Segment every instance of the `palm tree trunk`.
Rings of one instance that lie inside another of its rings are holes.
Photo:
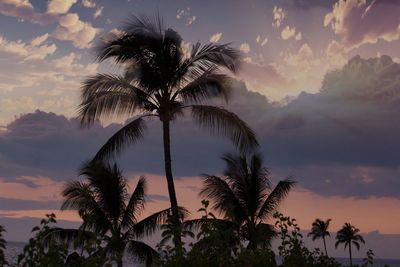
[[[352,262],[352,255],[351,244],[350,242],[349,248],[350,262],[350,267],[354,266],[353,265]]]
[[[326,243],[325,237],[323,235],[323,240],[325,252],[326,257],[329,257],[327,252]]]
[[[172,215],[172,225],[174,229],[174,235],[173,240],[175,248],[179,254],[182,249],[182,245],[181,236],[179,232],[180,223],[178,206],[177,201],[174,183],[172,172],[171,158],[170,143],[170,122],[166,120],[163,123],[163,135],[164,151],[165,171],[167,182],[170,201],[171,205]]]

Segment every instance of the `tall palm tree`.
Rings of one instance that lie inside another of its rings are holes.
[[[247,248],[253,250],[261,246],[268,246],[274,234],[273,227],[265,222],[273,213],[295,184],[293,180],[287,179],[279,182],[275,188],[271,187],[268,170],[262,166],[262,158],[260,154],[252,154],[249,162],[245,156],[239,156],[230,154],[226,154],[222,159],[226,162],[226,167],[223,173],[225,177],[223,178],[211,175],[204,175],[203,188],[200,194],[214,201],[213,208],[220,212],[227,220],[233,223],[237,226],[240,237],[248,242]]]
[[[71,229],[53,228],[47,236],[61,239],[67,241],[71,241],[81,238],[84,240],[97,235],[106,245],[102,250],[104,255],[108,255],[114,258],[118,267],[122,266],[122,259],[126,249],[135,256],[149,264],[153,261],[154,257],[157,255],[155,250],[143,242],[136,240],[152,233],[156,230],[158,224],[165,222],[170,212],[170,209],[163,210],[147,217],[139,221],[139,216],[143,211],[145,204],[145,199],[146,183],[145,178],[141,177],[131,195],[127,193],[127,180],[122,176],[121,172],[115,164],[113,166],[98,162],[92,162],[85,165],[82,169],[81,174],[85,177],[85,181],[71,181],[66,183],[62,193],[65,199],[61,208],[63,210],[77,210],[84,221],[80,229]]]
[[[211,44],[203,45],[196,43],[189,50],[185,49],[180,35],[170,28],[166,28],[159,17],[155,19],[133,17],[126,23],[122,35],[110,34],[97,49],[97,58],[99,62],[110,59],[123,68],[124,74],[99,74],[89,77],[83,82],[79,114],[82,124],[91,125],[97,120],[106,116],[123,115],[136,116],[133,120],[126,124],[107,141],[95,156],[93,160],[101,160],[113,156],[128,144],[134,144],[143,137],[146,129],[146,119],[153,117],[158,117],[162,124],[165,171],[172,211],[172,223],[178,230],[180,224],[171,163],[170,134],[170,123],[185,114],[186,109],[190,112],[193,119],[202,128],[207,127],[214,133],[229,137],[242,151],[257,146],[255,135],[248,125],[233,113],[223,108],[211,105],[204,102],[212,98],[228,99],[230,90],[230,78],[224,74],[226,70],[236,72],[240,56],[239,52],[228,45]],[[181,245],[180,236],[177,230],[174,241],[175,245]]]
[[[357,250],[361,249],[360,248],[360,242],[364,244],[365,244],[365,240],[362,236],[358,234],[360,230],[356,228],[352,225],[349,223],[345,223],[341,229],[337,232],[336,239],[335,247],[337,248],[339,244],[344,244],[344,248],[345,250],[347,246],[349,247],[350,265],[351,266],[353,266],[352,261],[352,244],[356,246]]]
[[[326,244],[326,237],[329,236],[330,238],[330,234],[328,230],[331,219],[328,219],[325,221],[317,218],[312,224],[312,228],[311,230],[308,234],[308,236],[311,236],[313,241],[322,237],[325,251],[325,255],[328,257],[327,249]]]

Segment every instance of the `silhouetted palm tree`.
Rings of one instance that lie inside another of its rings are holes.
[[[245,156],[239,156],[228,154],[221,158],[225,161],[226,167],[223,173],[225,177],[223,178],[206,174],[203,181],[203,188],[200,194],[214,201],[213,208],[220,212],[224,216],[226,220],[230,221],[236,225],[241,239],[248,241],[247,248],[254,250],[260,246],[264,246],[268,247],[272,238],[275,234],[273,227],[265,222],[273,213],[295,184],[293,180],[287,179],[279,182],[275,188],[271,187],[268,170],[262,167],[262,159],[261,155],[257,154],[252,155],[249,163]]]
[[[7,231],[5,229],[4,227],[0,225],[0,266],[3,266],[7,264],[7,262],[5,258],[4,250],[6,249],[6,242],[4,238],[3,237],[3,233]]]
[[[312,228],[308,236],[311,236],[313,241],[322,237],[325,251],[325,255],[328,256],[325,237],[329,236],[330,238],[330,234],[328,230],[331,219],[327,219],[326,221],[320,219],[316,219],[312,224]]]
[[[356,246],[357,250],[361,249],[360,248],[360,242],[364,244],[365,244],[364,238],[360,235],[358,233],[360,230],[356,228],[349,223],[345,223],[341,229],[337,232],[336,239],[335,247],[337,248],[339,244],[344,244],[344,245],[345,250],[348,245],[349,249],[350,261],[350,266],[353,266],[352,261],[352,244]]]
[[[112,59],[124,69],[124,74],[100,74],[87,78],[83,84],[79,114],[83,125],[90,125],[100,118],[106,116],[121,115],[136,116],[133,120],[125,125],[110,138],[97,153],[93,160],[101,160],[113,155],[127,145],[135,143],[143,137],[146,126],[145,119],[152,117],[158,117],[162,123],[163,135],[165,170],[172,211],[172,223],[178,229],[180,223],[178,213],[178,205],[175,190],[171,162],[170,137],[170,123],[184,114],[185,109],[190,111],[194,120],[201,128],[208,127],[215,133],[229,137],[239,148],[243,150],[256,146],[257,142],[254,133],[247,124],[234,114],[223,108],[202,103],[214,97],[228,99],[230,88],[230,79],[220,70],[225,69],[234,72],[238,69],[239,55],[238,51],[227,45],[210,44],[204,45],[196,42],[188,51],[183,48],[183,42],[180,35],[172,29],[166,29],[163,23],[159,17],[154,21],[150,19],[133,17],[125,26],[122,35],[110,34],[98,48],[98,61]],[[175,233],[174,245],[180,245],[179,233]]]
[[[136,239],[152,234],[156,229],[158,224],[166,221],[171,209],[162,210],[139,221],[139,216],[143,210],[145,205],[145,199],[146,183],[145,178],[141,177],[131,195],[127,193],[127,180],[122,176],[121,172],[116,165],[111,166],[103,163],[93,162],[86,165],[82,168],[81,175],[85,176],[85,181],[73,181],[67,182],[62,193],[65,199],[62,205],[62,210],[77,210],[82,218],[83,223],[80,229],[71,229],[53,228],[50,232],[49,236],[65,240],[72,241],[77,238],[98,236],[106,245],[102,250],[103,254],[112,256],[116,261],[118,266],[122,266],[122,258],[126,249],[135,256],[149,264],[151,263],[157,254],[155,250],[146,244]]]

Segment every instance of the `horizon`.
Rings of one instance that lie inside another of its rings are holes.
[[[270,173],[272,185],[290,176],[298,183],[278,209],[284,214],[297,219],[302,230],[307,232],[316,218],[332,219],[330,232],[337,232],[345,222],[353,223],[370,241],[354,254],[363,257],[366,250],[373,247],[377,257],[400,259],[394,244],[400,244],[400,120],[400,3],[388,0],[370,0],[352,1],[338,0],[316,1],[281,0],[227,1],[209,2],[120,0],[113,4],[104,0],[6,0],[0,2],[0,134],[0,224],[6,227],[5,239],[13,241],[28,240],[32,223],[40,221],[46,213],[55,212],[58,219],[67,225],[74,225],[81,220],[76,212],[59,212],[62,200],[61,191],[65,181],[77,178],[78,171],[84,162],[92,158],[108,138],[131,119],[127,116],[111,117],[96,122],[89,128],[81,127],[77,117],[82,83],[86,77],[103,72],[119,73],[123,70],[111,61],[97,62],[94,48],[101,38],[121,33],[124,23],[131,14],[153,16],[158,13],[168,27],[182,35],[184,51],[196,43],[229,44],[241,53],[241,67],[232,84],[232,98],[228,104],[217,101],[212,103],[234,112],[253,129],[260,144],[259,150]],[[201,173],[221,175],[224,169],[222,154],[235,151],[235,147],[227,140],[202,131],[186,116],[171,125],[172,167],[179,204],[189,209],[195,218],[201,205]],[[116,158],[132,190],[141,175],[148,180],[147,207],[143,215],[147,215],[170,206],[164,172],[162,142],[162,125],[156,119],[149,122],[142,141],[123,150]],[[345,257],[343,248],[336,251]],[[318,239],[313,245],[321,247]]]

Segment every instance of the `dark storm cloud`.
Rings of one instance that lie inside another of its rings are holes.
[[[289,104],[284,106],[271,103],[263,96],[254,92],[249,92],[241,82],[236,82],[233,98],[228,107],[253,127],[259,138],[266,163],[277,177],[292,175],[299,181],[300,185],[322,194],[366,197],[371,195],[400,197],[398,190],[400,186],[400,141],[398,137],[400,133],[399,105],[400,65],[393,62],[389,57],[384,57],[366,60],[358,57],[352,59],[345,67],[326,76],[320,93],[313,94],[303,93]],[[39,175],[52,177],[60,180],[73,177],[82,161],[91,158],[97,150],[121,125],[114,124],[106,127],[97,124],[89,129],[80,129],[78,121],[53,114],[39,111],[22,116],[6,127],[8,131],[0,136],[0,161],[2,165],[0,177],[10,178],[22,175]],[[187,118],[173,124],[172,137],[172,147],[174,171],[177,176],[193,176],[202,173],[217,173],[222,170],[221,153],[234,150],[232,146],[223,139],[209,136],[208,132],[200,131]],[[149,122],[144,141],[134,147],[127,148],[118,159],[126,173],[152,173],[163,174],[163,163],[160,124],[156,119]]]

